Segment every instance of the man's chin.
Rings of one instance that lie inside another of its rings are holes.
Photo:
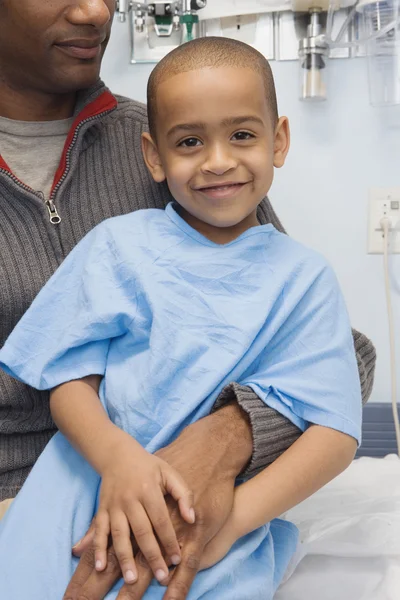
[[[91,87],[98,82],[100,75],[100,70],[98,66],[89,68],[89,64],[88,68],[76,70],[72,73],[62,78],[58,77],[57,82],[54,87],[53,93],[64,94],[71,94]]]

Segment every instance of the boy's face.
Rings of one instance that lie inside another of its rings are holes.
[[[183,217],[197,229],[201,223],[214,228],[234,228],[243,223],[244,229],[257,224],[256,207],[267,194],[272,183],[274,166],[279,167],[283,165],[289,146],[289,131],[287,119],[283,118],[275,125],[268,107],[262,76],[250,69],[242,68],[220,67],[216,68],[205,68],[176,75],[160,84],[157,91],[157,141],[153,142],[148,134],[144,134],[143,146],[146,161],[156,181],[163,181],[166,177],[171,193],[183,209]]]

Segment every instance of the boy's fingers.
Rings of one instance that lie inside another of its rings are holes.
[[[152,525],[145,510],[142,505],[137,505],[131,509],[128,515],[130,525],[136,542],[144,557],[148,563],[156,579],[160,582],[164,581],[168,576],[168,568],[163,558],[159,544],[154,534]]]
[[[163,471],[164,483],[165,491],[173,497],[178,502],[181,515],[184,520],[190,524],[195,523],[194,497],[193,493],[179,474],[174,470],[167,467]]]
[[[137,571],[133,554],[133,550],[130,537],[131,535],[130,526],[125,514],[122,511],[111,515],[111,532],[114,548],[125,582],[131,584],[137,581]]]
[[[174,565],[179,564],[181,559],[181,550],[177,538],[165,500],[161,490],[159,490],[159,494],[155,494],[145,502],[145,509],[161,544],[167,561]]]
[[[99,509],[96,518],[95,532],[93,544],[95,555],[95,567],[97,571],[103,571],[107,564],[107,550],[110,531],[110,520],[108,511]]]
[[[77,557],[81,557],[84,552],[89,549],[93,541],[95,533],[95,517],[92,521],[90,526],[86,534],[72,547],[72,551],[73,555]]]

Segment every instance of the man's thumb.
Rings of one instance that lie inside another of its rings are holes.
[[[87,532],[84,537],[79,540],[72,548],[73,555],[80,558],[84,551],[88,549],[92,543],[94,538],[95,530],[95,519],[93,519],[91,524]]]

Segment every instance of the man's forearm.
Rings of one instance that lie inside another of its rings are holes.
[[[247,414],[241,407],[239,403],[234,402],[228,404],[216,412],[209,416],[211,428],[210,432],[218,443],[221,459],[225,464],[226,468],[234,473],[235,476],[239,475],[247,466],[251,458],[253,450],[253,441],[252,437],[251,424]]]
[[[252,453],[248,463],[244,467],[241,473],[242,477],[252,477],[273,462],[295,442],[302,434],[301,430],[285,417],[275,410],[267,406],[255,393],[250,387],[240,385],[235,382],[223,389],[213,409],[219,412],[228,402],[232,407],[237,403],[247,415],[252,439]]]

